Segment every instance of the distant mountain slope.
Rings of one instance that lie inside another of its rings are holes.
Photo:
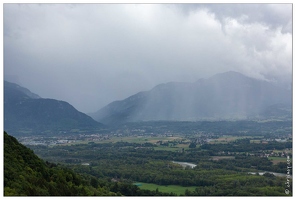
[[[28,131],[34,133],[39,133],[43,131],[69,130],[74,129],[99,128],[103,126],[103,125],[97,122],[87,115],[76,110],[73,106],[66,102],[52,99],[47,99],[41,98],[37,95],[32,93],[27,89],[19,86],[15,84],[4,81],[4,128],[6,131],[10,131],[13,135],[23,133],[21,132]]]
[[[4,81],[4,92],[10,92],[9,97],[13,97],[11,99],[17,100],[18,99],[14,97],[17,97],[26,98],[26,96],[33,99],[37,99],[42,98],[36,94],[32,93],[31,91],[26,88],[20,86],[14,83],[11,83],[7,81]]]
[[[292,93],[291,91],[276,86],[266,81],[263,81],[248,77],[236,72],[227,72],[215,75],[207,79],[201,79],[193,83],[181,83],[173,82],[156,86],[152,90],[136,94],[121,101],[113,102],[95,113],[89,114],[96,120],[108,124],[129,122],[132,121],[165,120],[190,121],[201,120],[240,119],[244,119],[252,117],[261,117],[260,113],[269,106],[280,103],[291,107]]]
[[[292,110],[291,105],[287,104],[283,104],[279,103],[278,104],[274,104],[270,106],[267,107],[260,112],[260,116],[266,118],[280,118],[285,119],[289,118],[292,119]]]

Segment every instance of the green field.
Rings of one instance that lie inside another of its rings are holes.
[[[285,162],[286,163],[287,162],[287,158],[285,157],[268,157],[269,160],[273,162],[273,164],[276,164],[280,162]],[[291,157],[290,160],[292,160]]]
[[[261,140],[250,140],[250,143],[260,143]]]
[[[284,151],[288,153],[292,153],[292,149],[285,149],[281,150],[273,150],[274,153],[280,153]]]
[[[190,191],[194,191],[196,187],[192,186],[188,187],[186,187],[175,185],[166,185],[168,186],[163,185],[159,185],[150,183],[137,182],[133,184],[136,185],[141,189],[152,190],[156,190],[158,187],[158,191],[163,192],[170,193],[172,192],[178,195],[183,195],[185,194],[185,190],[188,189]]]
[[[223,136],[213,140],[210,142],[208,143],[213,144],[226,144],[233,141],[240,139],[251,138],[253,138],[253,136],[237,136],[225,135]]]
[[[175,151],[182,151],[183,148],[179,147],[173,147],[161,146],[157,146],[159,147],[154,147],[154,150],[158,150],[169,151],[177,152]],[[189,148],[187,147],[185,148],[183,149],[185,150]]]
[[[158,150],[171,151],[175,152],[177,151],[179,152],[183,150],[183,149],[186,150],[190,149],[189,146],[189,144],[178,144],[174,146],[162,146],[160,145],[156,147],[154,147],[154,150]],[[196,149],[197,148],[201,145],[196,145]]]
[[[138,136],[136,137],[112,137],[111,139],[107,140],[100,141],[99,143],[117,142],[122,142],[139,143],[146,143],[144,142],[152,143],[156,143],[158,141],[163,141],[163,142],[176,140],[177,139],[181,139],[178,137],[152,137]]]

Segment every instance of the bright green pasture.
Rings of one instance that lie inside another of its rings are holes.
[[[186,187],[175,185],[170,185],[164,186],[166,185],[159,185],[150,183],[136,182],[138,183],[134,183],[134,185],[139,185],[137,186],[141,189],[151,190],[155,191],[158,187],[158,191],[163,192],[170,193],[172,192],[178,195],[183,195],[185,194],[185,190],[188,189],[190,191],[194,191],[196,187],[194,186]]]

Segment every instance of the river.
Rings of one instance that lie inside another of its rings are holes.
[[[259,173],[257,174],[262,175],[266,173],[269,173],[275,175],[275,176],[284,177],[287,175],[282,173],[278,173],[266,171],[264,172],[258,172]],[[255,175],[257,172],[248,172],[248,174],[250,174]]]
[[[184,168],[188,166],[188,167],[193,168],[197,166],[198,165],[192,164],[194,163],[182,162],[176,161],[172,161],[172,162],[180,165],[184,167]],[[283,177],[284,177],[287,175],[282,173],[278,173],[266,171],[264,172],[260,172],[257,174],[262,175],[265,173],[270,173],[276,176]],[[255,172],[248,172],[248,174],[252,174],[254,175],[257,173]]]
[[[192,168],[196,167],[198,165],[196,165],[192,163],[184,162],[172,161],[172,162],[180,165],[184,167],[184,168],[188,166]]]

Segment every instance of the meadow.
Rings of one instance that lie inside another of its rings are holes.
[[[178,195],[185,195],[185,193],[186,189],[190,191],[194,191],[196,187],[192,186],[188,187],[186,187],[175,185],[160,185],[149,183],[137,182],[133,184],[136,185],[141,189],[152,190],[156,191],[155,190],[157,189],[161,192],[170,193],[172,192]]]

